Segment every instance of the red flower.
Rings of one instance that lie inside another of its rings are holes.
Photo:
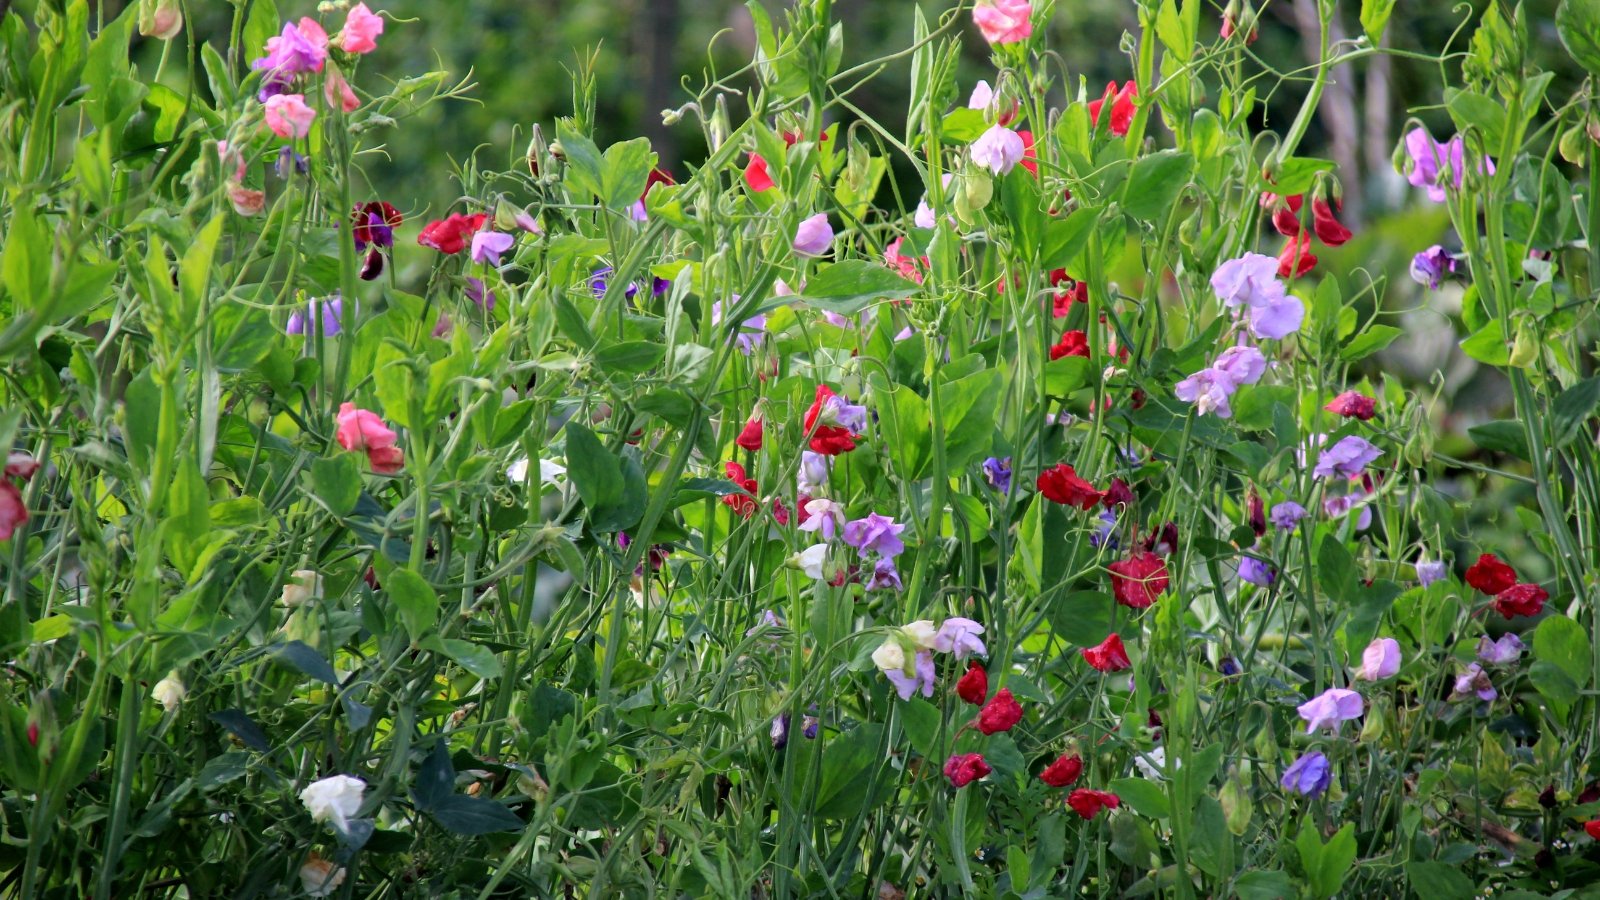
[[[1585,832],[1593,839],[1600,840],[1600,819],[1585,821],[1584,828]]]
[[[951,755],[944,766],[943,772],[952,785],[957,788],[963,787],[973,781],[990,774],[992,770],[979,753],[971,753],[963,755]]]
[[[728,478],[741,488],[743,492],[723,496],[720,501],[727,505],[742,518],[749,519],[759,507],[755,497],[759,491],[758,483],[754,479],[748,478],[744,467],[735,462],[726,462],[725,471]]]
[[[1298,237],[1302,230],[1298,215],[1303,205],[1303,195],[1298,194],[1284,197],[1266,191],[1261,195],[1260,206],[1272,209],[1271,223],[1276,231],[1287,237]]]
[[[1071,785],[1079,778],[1083,768],[1083,763],[1080,757],[1075,754],[1064,753],[1042,771],[1039,776],[1040,780],[1052,787],[1065,787]]]
[[[1074,789],[1068,797],[1068,805],[1081,817],[1086,820],[1091,819],[1104,808],[1116,809],[1120,804],[1120,798],[1114,793],[1089,789]]]
[[[811,517],[809,512],[806,509],[806,505],[813,499],[810,495],[801,493],[797,496],[796,507],[797,524],[802,525]]]
[[[977,721],[979,730],[986,735],[1008,731],[1020,721],[1023,715],[1022,707],[1014,698],[1009,689],[1003,688],[981,708]]]
[[[1061,288],[1054,294],[1052,308],[1053,318],[1062,318],[1069,314],[1073,303],[1088,303],[1087,283],[1078,282],[1068,277],[1065,268],[1051,270],[1049,277],[1051,286]]]
[[[790,512],[783,502],[781,498],[774,498],[771,509],[774,519],[779,526],[788,526],[790,519]]]
[[[1112,107],[1110,117],[1110,129],[1113,135],[1120,137],[1126,135],[1130,129],[1135,113],[1134,98],[1138,96],[1137,87],[1133,80],[1124,83],[1119,92],[1115,81],[1109,83],[1102,98],[1088,103],[1087,107],[1094,125],[1098,126],[1100,122],[1100,113],[1105,103],[1110,102]]]
[[[763,445],[763,425],[762,418],[758,415],[752,415],[747,421],[735,441],[736,445],[751,451],[759,451]]]
[[[744,171],[744,179],[751,190],[758,193],[767,191],[776,186],[770,175],[767,164],[763,157],[755,153],[749,153],[750,159]]]
[[[1324,409],[1347,418],[1353,417],[1363,421],[1371,420],[1375,415],[1376,400],[1354,391],[1346,391],[1335,397]]]
[[[675,180],[671,174],[659,168],[653,168],[647,177],[647,183],[644,192],[641,196],[641,199],[648,194],[653,187],[659,184],[663,184],[671,186],[676,184]]]
[[[482,229],[488,218],[486,214],[479,213],[471,216],[452,214],[445,219],[429,223],[418,236],[418,243],[437,250],[448,255],[458,254],[464,250],[471,235]]]
[[[1101,502],[1103,495],[1077,474],[1070,464],[1061,463],[1040,473],[1036,482],[1037,488],[1048,500],[1065,505],[1074,506],[1086,511],[1092,509]]]
[[[1109,567],[1114,597],[1118,603],[1131,608],[1140,609],[1149,607],[1169,586],[1169,578],[1164,559],[1144,549],[1132,553],[1128,558],[1111,563]]]
[[[968,671],[959,679],[956,685],[956,692],[959,698],[972,705],[983,705],[988,692],[988,685],[986,671],[978,662],[974,661],[970,663]]]
[[[1052,361],[1068,356],[1082,357],[1086,358],[1090,356],[1090,349],[1085,332],[1078,330],[1071,330],[1064,333],[1058,342],[1050,348],[1049,354]]]
[[[1292,237],[1286,243],[1278,258],[1279,264],[1278,273],[1281,278],[1301,277],[1316,266],[1318,258],[1310,252],[1310,234],[1300,233],[1298,240]]]
[[[805,414],[804,421],[805,432],[810,436],[809,445],[814,452],[832,456],[855,450],[855,435],[848,429],[838,425],[818,424],[826,406],[841,404],[836,394],[825,385],[818,385],[814,401]]]
[[[356,207],[352,214],[353,234],[357,250],[362,251],[370,244],[388,247],[393,243],[392,229],[403,223],[403,215],[394,207],[385,201],[371,201]]]
[[[1352,236],[1352,232],[1336,219],[1335,214],[1336,210],[1342,208],[1342,202],[1336,199],[1331,207],[1327,199],[1316,198],[1312,199],[1313,229],[1319,241],[1330,247],[1337,247],[1348,241]]]
[[[1226,40],[1232,37],[1236,32],[1236,27],[1233,18],[1233,14],[1225,11],[1220,33],[1221,38]],[[1259,30],[1253,26],[1251,31],[1245,38],[1245,45],[1253,44],[1257,39],[1259,35]]]
[[[1247,496],[1247,517],[1248,523],[1257,537],[1263,536],[1267,529],[1267,524],[1264,503],[1258,492],[1252,485]]]
[[[1111,633],[1101,644],[1091,648],[1084,648],[1080,651],[1084,659],[1095,669],[1103,673],[1111,673],[1121,671],[1132,666],[1119,633]]]
[[[1031,174],[1037,178],[1038,172],[1038,158],[1032,133],[1026,130],[1021,130],[1016,132],[1023,144],[1023,157],[1018,163]]]
[[[1465,573],[1465,580],[1469,585],[1486,594],[1497,595],[1516,584],[1517,577],[1513,568],[1492,554],[1482,554],[1478,559]]]
[[[1135,496],[1130,486],[1119,478],[1114,478],[1102,497],[1102,504],[1108,509],[1114,509],[1119,505],[1129,505],[1134,502]]]
[[[1492,605],[1494,609],[1507,619],[1516,616],[1534,616],[1540,613],[1549,593],[1537,584],[1518,583],[1500,592],[1496,595]]]

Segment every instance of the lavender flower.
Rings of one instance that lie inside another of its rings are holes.
[[[1012,475],[1011,457],[1002,458],[990,457],[984,460],[982,467],[987,481],[991,487],[1002,493],[1009,493]]]
[[[1307,510],[1301,505],[1293,501],[1285,501],[1274,506],[1271,511],[1269,517],[1274,527],[1286,531],[1293,531],[1298,525],[1299,521],[1307,515]]]
[[[1450,700],[1462,700],[1474,696],[1485,702],[1492,702],[1498,697],[1498,693],[1480,664],[1475,662],[1470,664],[1462,674],[1456,678]]]
[[[935,671],[933,659],[930,652],[923,650],[915,654],[913,674],[907,675],[903,669],[893,668],[884,670],[884,674],[895,688],[901,700],[909,700],[912,694],[920,688],[923,697],[932,697],[935,685]]]
[[[1410,266],[1410,274],[1413,280],[1431,290],[1437,290],[1446,275],[1456,271],[1457,257],[1445,250],[1439,245],[1433,245],[1426,250],[1415,255]]]
[[[1487,636],[1481,636],[1477,648],[1477,658],[1490,665],[1505,665],[1517,662],[1524,647],[1523,641],[1514,633],[1508,633],[1496,640],[1492,640]]]
[[[1275,579],[1275,572],[1269,565],[1252,556],[1246,556],[1241,558],[1238,568],[1238,575],[1241,580],[1261,587],[1270,586]]]
[[[1382,455],[1382,451],[1363,438],[1355,435],[1349,435],[1320,453],[1313,472],[1314,477],[1327,478],[1336,475],[1350,478],[1360,475],[1367,466]]]
[[[1448,565],[1443,561],[1437,561],[1419,560],[1415,565],[1416,576],[1420,585],[1424,587],[1445,579],[1448,575]]]
[[[343,314],[342,296],[336,292],[325,300],[308,300],[306,311],[297,310],[291,314],[286,324],[285,331],[287,335],[306,335],[308,321],[320,319],[322,336],[333,337],[341,333],[341,322]]]
[[[985,632],[984,626],[973,620],[962,617],[951,617],[942,621],[934,638],[934,649],[940,652],[953,653],[958,660],[972,654],[986,655],[986,646],[977,636]]]
[[[1280,783],[1284,790],[1300,794],[1313,799],[1325,792],[1331,783],[1331,766],[1327,757],[1321,752],[1313,751],[1297,758],[1283,773]]]
[[[870,552],[891,558],[903,552],[905,548],[898,536],[906,527],[902,524],[896,524],[893,519],[874,512],[864,518],[851,521],[846,524],[843,531],[843,541],[864,554]]]

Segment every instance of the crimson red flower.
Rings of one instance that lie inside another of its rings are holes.
[[[1104,808],[1115,809],[1120,805],[1120,798],[1114,793],[1089,789],[1073,789],[1067,800],[1069,806],[1082,818],[1086,820],[1091,819]]]
[[[980,753],[949,756],[944,766],[943,772],[952,785],[957,788],[963,787],[973,781],[986,776],[993,771]]]
[[[1131,608],[1140,609],[1149,607],[1169,586],[1169,579],[1164,560],[1159,556],[1146,550],[1136,550],[1128,558],[1112,563],[1107,567],[1111,574],[1111,580],[1114,597],[1118,603]]]
[[[1278,270],[1279,277],[1286,278],[1299,277],[1304,275],[1316,266],[1318,258],[1310,252],[1310,235],[1302,232],[1297,239],[1292,237],[1288,239],[1278,258],[1279,265]]]
[[[1083,762],[1077,754],[1069,753],[1064,753],[1040,773],[1039,779],[1051,787],[1065,787],[1071,785],[1080,777],[1083,767]]]
[[[788,526],[790,519],[790,511],[780,498],[774,498],[771,509],[774,519],[779,526]]]
[[[1600,840],[1600,819],[1585,821],[1584,829],[1588,836],[1596,840]]]
[[[1282,197],[1270,192],[1264,192],[1259,200],[1261,207],[1272,210],[1271,223],[1278,233],[1287,237],[1298,237],[1301,233],[1302,229],[1298,215],[1303,205],[1303,195],[1299,194]]]
[[[1003,688],[981,708],[977,721],[979,730],[986,735],[1008,731],[1020,721],[1023,715],[1022,707],[1014,698],[1010,690]]]
[[[1132,666],[1120,634],[1112,633],[1100,644],[1094,647],[1082,648],[1080,652],[1085,660],[1095,669],[1103,673],[1111,673],[1121,671]]]
[[[468,216],[456,213],[442,220],[437,220],[424,227],[418,238],[418,243],[449,255],[457,254],[463,251],[472,235],[482,229],[487,220],[487,215],[481,213]]]
[[[1080,330],[1069,330],[1063,334],[1059,341],[1050,348],[1049,355],[1051,360],[1056,360],[1068,356],[1082,357],[1086,358],[1090,356],[1090,350],[1086,334]]]
[[[727,505],[740,517],[747,519],[753,515],[758,506],[755,496],[759,493],[758,483],[754,479],[748,478],[745,470],[742,465],[732,461],[725,463],[725,472],[728,478],[741,488],[744,492],[725,495],[721,498],[721,502]]]
[[[1124,83],[1120,91],[1116,81],[1109,82],[1102,98],[1088,103],[1087,107],[1094,125],[1099,126],[1101,109],[1107,102],[1111,103],[1109,126],[1113,135],[1120,137],[1126,135],[1131,127],[1135,112],[1134,98],[1138,96],[1137,85],[1130,80]]]
[[[1038,158],[1035,146],[1034,138],[1031,131],[1020,130],[1016,132],[1023,144],[1023,155],[1019,162],[1021,166],[1034,176],[1038,176]]]
[[[762,418],[758,415],[752,415],[747,421],[735,441],[738,446],[751,451],[759,451],[763,445],[763,425]]]
[[[1537,584],[1518,583],[1500,592],[1496,595],[1492,605],[1494,609],[1507,619],[1516,616],[1534,616],[1540,613],[1549,593]]]
[[[805,524],[811,515],[806,509],[807,504],[813,499],[809,494],[802,493],[797,496],[796,505],[796,510],[797,524],[801,525]]]
[[[748,163],[744,171],[744,179],[751,190],[758,193],[772,189],[776,185],[770,176],[766,161],[759,154],[750,153]]]
[[[848,407],[827,385],[818,385],[814,401],[805,414],[804,421],[805,432],[810,436],[809,445],[814,452],[832,456],[855,450],[855,434],[848,428],[838,424],[819,423],[819,419],[826,421]]]
[[[672,175],[668,172],[659,168],[653,168],[647,177],[647,183],[644,192],[640,197],[647,196],[651,189],[658,184],[663,184],[671,186],[676,184],[675,180]]]
[[[1103,495],[1089,483],[1077,475],[1073,467],[1065,463],[1061,463],[1040,473],[1036,482],[1037,489],[1050,501],[1070,506],[1074,506],[1086,511],[1092,509],[1101,502]]]
[[[1247,496],[1247,522],[1257,537],[1263,536],[1267,529],[1267,524],[1264,503],[1258,492],[1252,485]]]
[[[1465,580],[1472,587],[1486,594],[1497,595],[1517,584],[1517,577],[1514,569],[1493,554],[1482,554],[1478,559],[1465,573]]]
[[[1336,199],[1332,205],[1325,199],[1319,197],[1312,199],[1313,230],[1319,240],[1329,247],[1337,247],[1348,241],[1352,236],[1352,232],[1336,219],[1335,214],[1338,209],[1342,209],[1342,201]]]
[[[978,662],[973,661],[964,675],[957,681],[956,692],[959,698],[972,705],[982,705],[988,693],[988,684],[986,671]]]
[[[1119,505],[1129,505],[1134,502],[1135,496],[1130,486],[1120,478],[1113,478],[1110,484],[1102,496],[1102,504],[1108,509],[1114,509]]]
[[[1346,391],[1335,397],[1324,409],[1341,416],[1349,418],[1353,417],[1362,421],[1369,421],[1375,416],[1376,400],[1354,391]]]
[[[1076,281],[1068,277],[1065,268],[1052,270],[1049,277],[1051,286],[1058,288],[1053,298],[1052,307],[1053,318],[1062,318],[1069,314],[1073,303],[1088,303],[1088,289],[1086,283]]]

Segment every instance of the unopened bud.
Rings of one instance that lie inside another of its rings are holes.
[[[183,24],[183,16],[178,0],[142,0],[138,18],[138,28],[141,35],[169,41],[181,32]]]

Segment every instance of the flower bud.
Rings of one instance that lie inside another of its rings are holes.
[[[1248,832],[1253,812],[1253,806],[1248,789],[1244,785],[1239,774],[1235,772],[1229,778],[1220,791],[1218,799],[1223,811],[1226,825],[1231,834],[1242,837]]]
[[[138,18],[138,28],[141,35],[162,40],[171,40],[181,32],[183,24],[183,16],[178,0],[142,0]]]
[[[164,709],[169,712],[175,711],[181,704],[187,695],[186,687],[181,680],[177,671],[173,670],[153,687],[151,694],[152,699],[161,704]]]
[[[1525,319],[1519,323],[1507,365],[1518,368],[1525,368],[1533,363],[1537,359],[1539,351],[1538,340],[1533,327],[1529,320]]]

